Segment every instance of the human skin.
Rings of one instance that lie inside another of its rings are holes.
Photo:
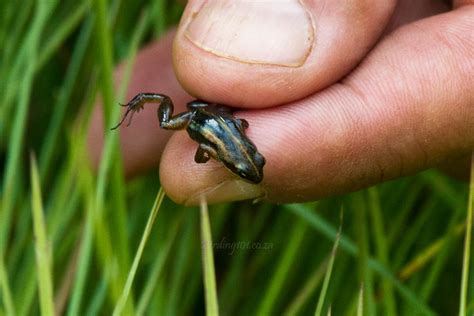
[[[135,65],[127,98],[139,92],[158,92],[170,95],[174,100],[177,113],[183,111],[185,102],[195,98],[231,105],[242,109],[234,114],[250,123],[247,133],[267,160],[264,170],[265,177],[261,185],[253,185],[240,180],[217,162],[212,160],[205,164],[196,164],[193,159],[197,146],[185,132],[170,133],[159,129],[156,114],[156,106],[151,105],[135,116],[132,126],[120,128],[126,175],[132,176],[160,164],[160,179],[166,193],[178,203],[197,204],[203,193],[210,203],[256,198],[264,198],[274,202],[306,201],[352,191],[384,181],[438,166],[465,172],[474,143],[474,1],[454,1],[451,7],[443,1],[298,1],[280,1],[282,7],[270,10],[247,1],[221,2],[220,1],[189,1],[176,35],[170,34],[140,52]],[[89,139],[93,162],[97,165],[102,145],[102,126],[99,106],[95,113]],[[122,73],[118,68],[117,81]]]

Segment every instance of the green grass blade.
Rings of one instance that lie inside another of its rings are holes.
[[[6,161],[5,174],[3,180],[3,196],[0,217],[0,256],[4,256],[7,241],[11,228],[11,219],[16,196],[19,190],[17,181],[15,181],[19,171],[26,127],[26,123],[32,86],[34,77],[34,70],[36,57],[41,34],[43,28],[49,13],[47,3],[40,3],[37,9],[35,17],[32,23],[31,29],[25,41],[25,49],[28,53],[24,62],[25,71],[24,71],[19,91],[19,98],[14,119],[12,132],[10,137]]]
[[[91,251],[94,249],[94,230],[101,232],[104,223],[103,214],[104,210],[103,199],[107,182],[110,165],[116,155],[117,135],[108,133],[106,138],[103,157],[99,171],[96,190],[90,189],[95,187],[90,174],[85,180],[84,175],[88,175],[90,172],[87,167],[81,166],[85,172],[79,173],[83,189],[83,194],[87,208],[86,219],[80,258],[79,269],[77,274],[68,311],[68,315],[79,315],[87,275],[92,255]],[[127,64],[125,70],[125,74],[121,84],[121,92],[126,87],[137,46],[144,31],[144,27],[146,19],[144,18],[140,22],[131,42],[129,54],[130,60]],[[91,88],[90,97],[87,98],[87,104],[84,119],[80,129],[80,150],[84,152],[84,146],[88,123],[92,112],[97,87],[94,84]],[[108,269],[107,259],[112,257],[110,234],[103,232],[97,236],[98,252],[101,257],[104,269]],[[125,276],[121,285],[121,280],[113,279],[112,284],[108,284],[107,288],[117,300],[125,283]],[[98,59],[105,64],[113,62],[109,60],[111,53],[100,54]],[[102,22],[100,28],[107,28],[105,15],[104,8],[101,9],[102,14],[99,17]],[[102,75],[110,78],[112,76],[111,67],[104,67],[111,71],[105,75],[103,67],[102,71]],[[119,107],[115,107],[113,113],[118,118],[119,111]],[[101,34],[109,37],[107,30],[102,30]],[[116,10],[112,10],[112,15],[115,15]],[[123,195],[117,198],[124,199]],[[101,42],[100,48],[105,44]],[[101,41],[100,37],[96,40]],[[110,92],[108,88],[104,89]],[[109,39],[106,43],[110,43]]]
[[[400,236],[403,232],[404,228],[408,225],[407,220],[413,209],[417,198],[419,196],[422,189],[422,185],[418,182],[410,186],[408,191],[403,197],[403,205],[401,206],[396,205],[389,208],[397,208],[397,213],[395,217],[391,219],[390,225],[387,228],[387,247],[391,248],[394,243],[399,240]]]
[[[9,285],[8,278],[3,256],[0,259],[0,287],[2,291],[2,297],[5,310],[8,315],[15,315],[15,308],[12,297],[11,290]]]
[[[1,22],[6,22],[9,27],[0,27],[0,33],[7,34],[9,35],[2,39],[0,34],[0,56],[2,57],[0,60],[0,74],[5,75],[8,71],[12,69],[12,57],[17,57],[16,53],[23,43],[21,43],[20,39],[23,34],[22,31],[25,32],[25,26],[31,17],[31,12],[34,5],[34,1],[24,1],[22,8],[22,10],[16,10],[14,6],[10,6],[11,12],[15,12],[13,20],[11,21],[2,20]],[[0,7],[0,12],[4,9]]]
[[[78,269],[76,275],[71,298],[68,308],[67,315],[71,316],[80,315],[79,311],[81,306],[82,299],[85,288],[86,276],[91,264],[91,257],[93,240],[93,236],[92,232],[93,228],[92,220],[90,219],[86,221],[81,244],[79,259],[78,264]]]
[[[117,103],[114,100],[113,73],[113,67],[114,61],[112,49],[112,40],[108,24],[107,13],[106,0],[94,0],[94,8],[97,14],[95,33],[96,32],[99,57],[100,58],[101,74],[101,82],[103,103],[104,121],[104,129],[109,129],[106,127],[111,125],[111,118],[113,110],[113,106]]]
[[[107,295],[107,286],[108,282],[106,276],[103,276],[100,281],[96,287],[95,292],[92,298],[89,303],[89,306],[86,311],[84,315],[100,315],[100,309],[106,299]]]
[[[94,202],[94,189],[93,176],[84,159],[80,159],[81,155],[78,155],[77,167],[80,172],[78,174],[78,188],[81,192],[85,211],[84,213],[85,221],[82,235],[80,245],[78,264],[78,269],[76,273],[72,292],[68,307],[68,315],[71,316],[80,315],[81,304],[86,285],[86,279],[91,263],[92,259],[94,220],[93,210]],[[72,147],[79,153],[85,153],[85,140],[79,138],[73,138],[77,141]]]
[[[118,300],[126,281],[126,275],[129,269],[128,264],[120,254],[115,254],[112,247],[113,243],[108,221],[104,218],[106,205],[105,200],[107,185],[111,182],[110,171],[121,172],[122,167],[118,168],[117,164],[121,167],[121,157],[118,153],[118,133],[106,133],[102,159],[99,167],[94,204],[94,220],[97,251],[105,274],[110,274],[109,294],[112,301]],[[94,0],[95,10],[97,15],[96,26],[97,53],[101,70],[101,84],[103,105],[104,129],[108,131],[112,119],[118,118],[121,109],[114,102],[113,71],[112,37],[106,13],[107,9],[105,0]],[[114,200],[121,199],[122,203],[114,203],[120,207],[117,211],[121,219],[125,218],[123,194],[118,194],[122,187],[117,184],[123,182],[123,174],[120,180],[115,178],[111,186]],[[139,40],[132,41],[130,52],[132,62]],[[133,299],[127,300],[126,313],[133,313],[134,308]],[[139,39],[143,29],[139,28],[140,32],[133,39]],[[127,78],[121,82],[123,86],[128,82]],[[118,237],[121,242],[128,239]],[[126,250],[119,252],[127,254]],[[138,25],[146,25],[144,22]],[[125,250],[125,246],[119,248]]]
[[[470,277],[469,273],[470,261],[471,240],[472,236],[473,215],[474,203],[474,153],[471,159],[471,170],[470,181],[469,198],[467,215],[466,220],[466,227],[463,260],[462,277],[460,295],[459,315],[462,316],[467,315],[466,310],[468,299],[467,301],[468,293],[468,285]]]
[[[144,231],[136,254],[131,268],[124,288],[121,296],[117,303],[117,304],[112,315],[116,316],[121,315],[127,301],[138,267],[141,258],[147,241],[154,223],[160,207],[162,203],[164,196],[164,192],[161,187],[157,195],[155,203],[152,209]]]
[[[320,284],[323,280],[331,254],[325,259],[323,261],[315,270],[292,302],[283,314],[287,316],[300,314],[300,311],[303,306],[309,299],[311,295]]]
[[[435,195],[442,198],[451,209],[455,211],[464,208],[464,201],[461,193],[452,186],[446,181],[446,176],[438,172],[426,172],[422,174],[422,178],[426,179],[427,184],[430,185],[437,194]]]
[[[342,224],[343,223],[341,223],[332,249],[330,257],[325,276],[323,284],[315,310],[315,316],[319,316],[322,315],[322,311],[325,301],[327,291],[332,273],[333,268],[337,251],[339,244],[341,234]]]
[[[168,298],[165,305],[164,314],[171,315],[179,314],[179,310],[182,304],[181,295],[187,288],[187,274],[191,268],[190,265],[192,258],[199,254],[201,258],[200,253],[193,253],[195,250],[195,245],[191,242],[194,240],[197,233],[195,229],[195,225],[198,220],[199,214],[194,213],[187,216],[182,230],[179,235],[179,239],[175,246],[176,252],[173,256],[171,265],[173,269],[171,274],[167,276],[166,289],[166,295]],[[197,251],[203,251],[200,247]],[[201,274],[202,274],[202,271],[196,271]]]
[[[464,213],[462,208],[452,212],[451,218],[447,226],[446,233],[443,235],[440,247],[437,249],[433,264],[430,269],[429,273],[424,277],[423,286],[419,292],[421,297],[426,301],[430,301],[433,291],[438,284],[444,268],[455,248],[459,236],[464,232],[465,226],[464,224],[457,224]],[[435,243],[439,241],[436,239]]]
[[[51,246],[48,240],[45,221],[38,170],[34,157],[32,155],[31,160],[31,171],[32,193],[33,224],[36,243],[36,255],[37,267],[38,287],[40,299],[41,314],[45,316],[54,316],[53,284],[51,267],[52,263]]]
[[[427,199],[422,205],[418,206],[419,209],[415,217],[411,219],[411,224],[405,228],[404,234],[400,238],[396,247],[394,247],[391,256],[391,265],[393,270],[398,271],[410,255],[410,251],[416,244],[423,229],[428,223],[430,218],[437,203],[439,203],[439,199]]]
[[[436,257],[443,248],[447,241],[456,237],[464,232],[465,228],[465,224],[460,224],[453,229],[448,235],[445,235],[432,243],[422,250],[417,253],[419,254],[410,261],[400,270],[398,274],[401,279],[405,280],[409,278],[421,269],[427,265],[429,261]]]
[[[110,221],[110,225],[118,227],[126,227],[128,221],[126,204],[126,187],[124,175],[124,168],[118,146],[115,145],[111,153],[112,156],[105,156],[106,159],[113,162],[109,182],[111,191],[114,193],[109,205],[114,211],[115,216]],[[127,60],[119,88],[118,94],[121,99],[126,93],[134,64],[138,47],[146,33],[147,27],[150,23],[150,15],[147,7],[145,7],[135,27],[128,47]],[[123,274],[126,274],[130,265],[129,240],[127,229],[120,229],[113,237],[113,243],[119,245],[116,254]],[[115,120],[116,115],[120,113],[120,107],[115,106],[112,116]],[[107,132],[113,133],[111,130]],[[114,138],[117,139],[117,134]]]
[[[359,277],[360,281],[364,284],[364,304],[367,315],[375,316],[376,314],[373,291],[373,278],[372,271],[368,265],[370,253],[369,242],[369,237],[367,219],[366,210],[367,206],[363,192],[358,192],[351,195],[351,204],[355,213],[356,223],[357,242],[359,251],[357,256]]]
[[[153,293],[153,290],[156,288],[159,278],[162,274],[165,263],[168,256],[174,240],[175,240],[178,231],[179,225],[181,221],[177,221],[170,231],[169,235],[163,245],[158,254],[152,269],[149,274],[147,282],[141,295],[137,305],[137,315],[144,315],[149,303]]]
[[[19,65],[19,69],[23,70],[19,92],[15,86],[15,92],[19,95],[17,108],[14,117],[12,131],[10,135],[5,172],[3,179],[3,196],[0,215],[0,261],[5,263],[5,255],[7,239],[10,234],[13,209],[15,205],[17,195],[20,190],[21,181],[17,181],[17,175],[21,173],[22,152],[26,127],[26,123],[32,88],[34,77],[35,63],[41,34],[46,23],[48,17],[55,5],[55,0],[48,3],[44,2],[39,3],[36,9],[33,21],[26,37],[22,43],[24,43],[15,64]],[[3,278],[2,284],[4,300],[9,307],[13,307],[10,304],[8,278]],[[19,82],[14,78],[10,78],[9,82]],[[7,109],[9,101],[6,101],[7,105]]]
[[[363,316],[364,314],[364,287],[363,283],[360,287],[358,302],[357,309],[357,316]]]
[[[379,262],[369,257],[368,267],[379,274],[393,284],[403,298],[407,300],[412,306],[415,309],[424,315],[434,315],[434,312],[421,300],[418,297],[412,290],[403,284],[394,276],[392,272]],[[301,204],[287,204],[285,207],[308,222],[309,225],[321,233],[326,237],[334,241],[337,235],[337,230],[323,218],[318,214],[314,213],[311,209]],[[341,233],[340,244],[341,249],[353,256],[356,256],[358,252],[358,247],[348,238]]]
[[[88,19],[84,24],[74,48],[74,52],[65,78],[63,86],[56,105],[54,113],[45,136],[45,140],[39,156],[40,172],[41,178],[43,181],[50,172],[53,156],[58,144],[58,140],[61,134],[62,129],[61,129],[70,101],[74,86],[77,80],[83,60],[89,44],[93,28],[93,23],[92,19]]]
[[[202,258],[204,281],[206,308],[206,315],[211,316],[219,316],[217,292],[216,287],[215,272],[213,250],[212,238],[209,218],[208,209],[206,201],[202,198],[200,207],[201,221],[201,236]]]
[[[0,76],[6,80],[0,87],[1,95],[0,99],[2,106],[0,109],[0,114],[5,115],[11,110],[11,100],[15,93],[15,89],[11,89],[15,86],[13,80],[17,79],[18,72],[24,62],[24,59],[27,52],[24,48],[27,44],[24,40],[27,30],[24,29],[26,24],[31,21],[31,13],[34,6],[34,1],[25,1],[22,10],[16,10],[15,19],[9,24],[8,31],[8,36],[5,41],[1,41],[5,49],[0,50]],[[2,123],[0,132],[4,132]]]
[[[38,56],[38,60],[36,66],[36,70],[38,70],[46,64],[53,56],[60,46],[71,34],[77,27],[84,17],[85,14],[89,8],[91,0],[87,0],[79,3],[69,15],[62,20],[61,27],[56,29],[52,35],[48,37]]]
[[[155,37],[159,37],[165,30],[167,16],[166,18],[166,15],[162,13],[165,12],[166,6],[166,0],[154,0],[153,5],[150,9],[152,13],[154,26],[153,25],[154,33]]]
[[[272,314],[272,308],[276,305],[278,297],[282,290],[296,256],[297,252],[305,234],[307,226],[304,221],[298,220],[290,234],[290,239],[286,248],[282,256],[271,281],[267,288],[267,291],[259,307],[257,314],[262,316]]]
[[[383,212],[382,212],[379,194],[376,186],[368,189],[369,208],[376,248],[377,258],[383,265],[388,266],[389,261],[388,258],[388,252],[389,250],[387,240],[387,236],[384,227]],[[392,285],[384,278],[382,279],[383,295],[383,300],[385,308],[385,315],[390,316],[396,316],[395,300]]]

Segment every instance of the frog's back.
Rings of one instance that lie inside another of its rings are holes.
[[[228,127],[225,125],[229,124],[221,117],[211,112],[204,111],[200,109],[195,111],[193,118],[187,128],[187,130],[190,136],[199,143],[204,143],[210,145],[217,145],[223,141],[227,141],[230,126]]]
[[[231,154],[235,155],[250,148],[255,148],[255,145],[250,141],[239,127],[234,118],[230,116],[224,116],[211,112],[200,109],[196,111],[194,116],[188,127],[188,132],[191,137],[192,138],[199,143],[210,145],[218,151],[219,155]]]
[[[256,146],[247,137],[244,132],[244,127],[241,121],[229,115],[222,115],[202,109],[198,109],[193,112],[193,117],[187,128],[188,133],[190,137],[200,144],[205,145],[212,148],[216,154],[215,158],[223,162],[226,167],[243,178],[258,184],[263,179],[263,173],[262,169],[266,159],[258,152]]]

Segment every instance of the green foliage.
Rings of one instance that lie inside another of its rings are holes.
[[[92,171],[87,161],[86,136],[93,107],[99,94],[103,100],[106,122],[114,122],[119,114],[118,101],[122,100],[136,52],[145,43],[156,39],[177,22],[184,6],[182,1],[158,0],[153,2],[89,0],[40,1],[24,0],[20,8],[13,0],[0,3],[0,208],[0,315],[64,314],[73,315],[107,315],[113,312],[124,315],[197,314],[224,315],[313,314],[336,315],[374,314],[381,315],[474,314],[474,283],[472,275],[472,217],[474,186],[454,181],[434,171],[382,184],[350,195],[325,199],[315,203],[283,205],[236,203],[210,207],[201,218],[203,240],[200,241],[200,218],[198,209],[175,205],[165,197],[158,213],[154,203],[160,187],[156,173],[125,183],[117,133],[106,133],[103,157],[97,172]],[[113,90],[112,71],[119,62],[125,62],[124,80],[118,90]],[[339,236],[339,210],[344,206],[344,226]],[[30,150],[38,156],[38,165],[29,161]]]
[[[219,316],[216,285],[214,261],[211,231],[208,209],[206,202],[202,198],[200,215],[201,237],[202,264],[203,268],[206,309],[206,315],[213,316]]]
[[[44,315],[54,316],[53,292],[51,266],[51,248],[48,239],[45,225],[44,212],[42,204],[41,191],[39,180],[39,175],[36,160],[32,154],[31,161],[31,172],[32,194],[33,227],[35,241],[35,247],[38,282],[38,289],[40,300],[41,314]]]

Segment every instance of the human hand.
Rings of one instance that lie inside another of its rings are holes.
[[[177,77],[185,89],[198,98],[248,109],[236,113],[237,117],[246,119],[250,124],[247,134],[256,144],[267,160],[264,170],[265,177],[261,185],[251,185],[240,180],[215,161],[197,165],[193,159],[197,145],[184,133],[175,133],[168,142],[169,133],[158,128],[156,108],[150,107],[135,117],[132,128],[121,128],[121,137],[126,171],[129,176],[156,165],[161,154],[160,174],[162,185],[170,197],[179,203],[195,204],[204,192],[209,203],[263,197],[275,202],[304,201],[354,190],[468,156],[474,145],[473,73],[474,67],[474,10],[473,1],[454,1],[452,11],[441,1],[393,1],[367,2],[363,0],[314,2],[304,1],[305,8],[297,1],[262,2],[240,1],[228,2],[199,0],[188,3],[174,42],[173,60]],[[176,114],[183,110],[185,102],[191,99],[179,86],[174,78],[171,66],[171,34],[142,52],[137,59],[128,98],[139,92],[157,92],[169,94],[177,106]],[[90,136],[93,157],[98,161],[102,130],[98,110]]]

